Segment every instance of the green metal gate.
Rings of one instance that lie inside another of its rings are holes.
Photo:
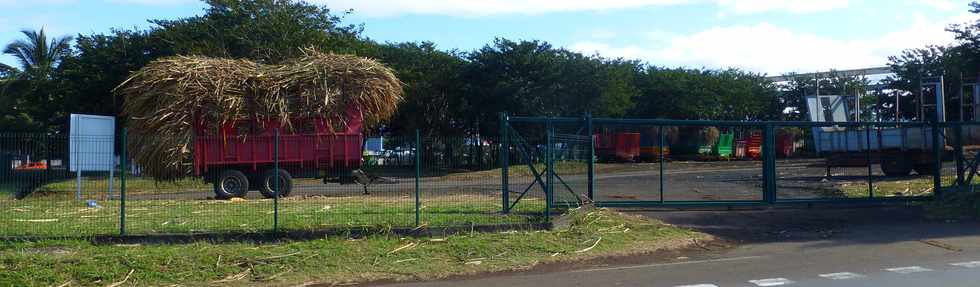
[[[556,207],[563,208],[581,205],[591,199],[593,192],[592,179],[594,164],[593,138],[589,133],[590,128],[584,124],[591,121],[586,119],[559,119],[512,117],[502,114],[500,130],[501,136],[501,150],[500,154],[501,174],[502,211],[507,213],[529,198],[537,198],[545,201],[547,215]],[[516,123],[523,123],[536,126],[540,132],[531,139],[512,125]],[[516,178],[524,178],[524,182],[517,182]]]
[[[547,202],[548,209],[593,202],[598,206],[623,207],[713,206],[831,203],[875,203],[920,201],[940,198],[946,193],[976,190],[972,180],[978,173],[980,149],[962,142],[980,136],[980,123],[896,123],[866,122],[712,121],[593,118],[587,115],[580,118],[518,117],[501,114],[501,164],[503,211],[508,211],[528,198],[541,198]],[[855,133],[844,143],[856,150],[847,154],[835,154],[815,148],[814,129],[845,130]],[[925,146],[886,152],[881,146],[882,138],[890,136],[889,131],[919,131],[919,141]],[[903,175],[886,174],[881,171],[891,155],[895,153],[906,156],[921,157],[913,171]],[[525,175],[531,179],[517,185],[514,179]],[[638,137],[640,142],[637,154],[632,147]]]

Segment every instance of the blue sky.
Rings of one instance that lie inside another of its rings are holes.
[[[719,68],[734,67],[770,74],[879,66],[887,63],[887,57],[908,48],[950,43],[953,37],[942,30],[948,24],[972,21],[978,18],[967,12],[969,0],[633,0],[607,1],[585,0],[487,0],[477,1],[441,0],[312,0],[336,11],[355,10],[345,22],[365,25],[365,35],[380,41],[431,41],[445,49],[471,50],[481,47],[496,37],[545,40],[555,45],[586,53],[598,53],[604,56],[640,59],[655,65]],[[0,0],[0,43],[7,43],[19,37],[19,29],[45,27],[52,35],[68,35],[107,32],[112,28],[147,27],[146,19],[170,19],[200,14],[204,7],[200,2],[188,0]],[[1,56],[0,62],[15,64],[9,56]]]

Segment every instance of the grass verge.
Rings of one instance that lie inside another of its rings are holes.
[[[127,193],[132,194],[144,194],[167,193],[185,192],[189,190],[211,190],[211,185],[198,178],[190,177],[171,182],[157,182],[151,178],[143,177],[128,177],[126,180]],[[72,178],[52,182],[43,185],[35,190],[35,192],[46,193],[71,192],[77,189],[77,184],[76,180]],[[107,189],[108,177],[83,177],[81,182],[83,189],[91,189],[102,190]],[[113,178],[113,189],[117,191],[121,188],[121,180],[118,175]]]
[[[137,286],[179,284],[185,286],[274,286],[321,283],[326,285],[343,284],[382,280],[427,280],[478,273],[528,269],[543,263],[578,261],[608,256],[636,254],[689,246],[696,239],[707,240],[706,235],[637,217],[620,214],[609,210],[600,209],[577,216],[568,227],[550,231],[513,231],[493,233],[470,232],[438,237],[404,237],[393,234],[381,233],[358,238],[335,236],[314,240],[301,241],[212,243],[204,241],[182,244],[97,244],[84,240],[0,241],[0,285],[15,286],[71,285],[76,286]]]
[[[275,205],[272,199],[253,200],[127,200],[125,213],[126,229],[129,234],[243,233],[271,231],[275,220]],[[119,233],[121,208],[118,200],[97,201],[98,206],[89,206],[86,201],[80,201],[69,198],[53,199],[48,196],[21,200],[0,200],[0,236],[33,236],[48,237],[114,235]],[[395,197],[323,197],[293,197],[280,199],[278,209],[278,229],[286,231],[310,231],[328,228],[373,227],[380,229],[415,227],[416,212],[414,198]],[[508,225],[537,224],[543,221],[544,201],[537,198],[526,198],[508,214],[500,213],[499,197],[475,195],[454,195],[450,196],[427,196],[420,204],[418,217],[421,225],[432,226]]]
[[[922,177],[906,179],[899,179],[877,180],[872,181],[875,197],[915,196],[933,195],[933,179],[930,175],[926,177]],[[853,198],[867,197],[869,193],[868,185],[867,181],[856,181],[838,184],[839,190],[843,193],[844,197]],[[943,181],[951,180],[955,180],[955,177],[944,177]]]
[[[924,206],[927,216],[934,218],[951,219],[973,219],[980,218],[980,193],[962,191],[964,192],[959,192],[945,193],[942,199],[929,202]]]

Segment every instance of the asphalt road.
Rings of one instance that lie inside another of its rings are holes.
[[[675,254],[656,254],[626,262],[587,263],[545,268],[524,273],[491,275],[480,278],[430,282],[394,284],[390,286],[505,286],[509,287],[584,286],[849,286],[980,286],[980,223],[935,221],[923,219],[917,208],[823,209],[732,211],[640,212],[646,215],[680,225],[696,228],[729,240],[736,248],[708,247],[716,250],[691,250]]]

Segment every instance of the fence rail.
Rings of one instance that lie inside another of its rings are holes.
[[[594,161],[588,161],[590,199],[600,206],[621,207],[719,206],[824,203],[832,204],[901,202],[931,200],[953,192],[969,192],[977,190],[973,180],[978,168],[977,154],[980,149],[980,122],[811,122],[789,121],[731,121],[593,118],[588,115],[577,118],[514,117],[504,114],[500,117],[511,133],[533,137],[562,126],[567,131],[555,133],[555,147],[561,149],[562,141],[586,135],[594,140]],[[550,184],[545,190],[555,189]]]
[[[69,142],[82,138],[44,135],[0,135],[0,237],[52,237],[234,233],[299,232],[360,228],[379,229],[516,227],[535,227],[547,224],[543,195],[536,194],[506,212],[501,208],[499,139],[491,137],[383,137],[383,149],[357,154],[360,167],[349,170],[323,168],[329,164],[322,157],[319,163],[298,159],[311,156],[307,152],[328,154],[329,148],[315,150],[316,144],[277,134],[272,135],[212,139],[200,138],[196,140],[216,145],[208,153],[210,165],[196,170],[190,150],[181,167],[187,172],[183,178],[171,181],[157,181],[147,175],[145,167],[127,157],[127,136],[85,138],[86,144],[112,150],[112,168],[107,170],[74,172],[71,167],[72,161],[83,162],[87,156],[105,156],[70,152]],[[245,195],[224,199],[215,193],[215,183],[228,169],[241,173],[240,184],[251,186]],[[272,143],[268,150],[271,161],[262,162],[263,143]],[[255,159],[253,163],[230,165],[226,162]],[[275,175],[288,173],[289,181]],[[296,150],[307,146],[311,150]]]
[[[125,134],[118,138],[75,138],[45,135],[0,135],[0,237],[246,233],[363,228],[433,228],[548,225],[553,215],[567,208],[591,202],[599,206],[623,207],[718,206],[827,203],[877,203],[931,200],[953,192],[975,192],[980,150],[980,123],[884,123],[681,121],[675,120],[511,117],[501,114],[500,137],[385,137],[380,148],[373,148],[360,157],[361,149],[332,135],[261,134],[219,138],[197,138],[197,150],[173,147],[184,161],[171,167],[186,172],[181,179],[159,182],[147,176],[148,168],[130,160]],[[77,173],[72,166],[100,158],[112,168]],[[115,156],[105,161],[106,153],[74,151],[71,142],[82,140]],[[160,142],[168,135],[145,135],[137,143]],[[358,137],[362,148],[371,140]],[[251,187],[236,195],[241,185]]]

